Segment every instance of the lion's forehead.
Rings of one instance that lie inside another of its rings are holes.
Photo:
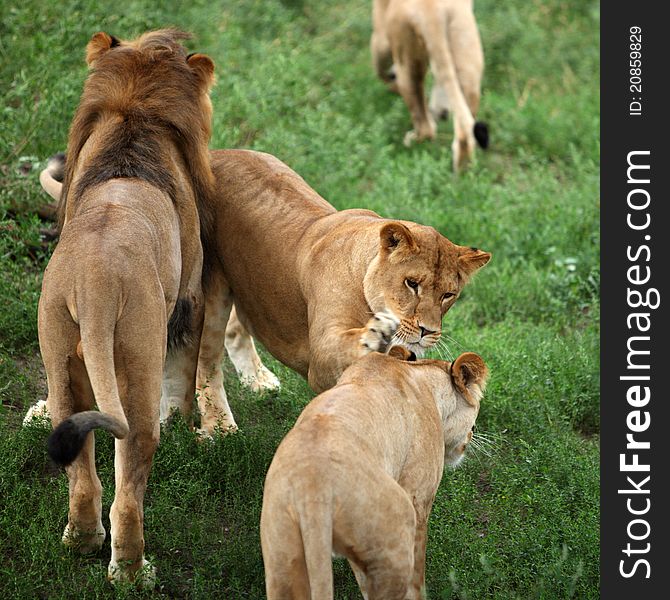
[[[414,271],[413,276],[421,278],[424,288],[433,288],[441,290],[441,293],[448,291],[455,291],[459,284],[458,255],[454,249],[437,244],[421,247],[414,263],[407,265],[408,271]]]
[[[413,227],[410,228],[411,232],[418,244],[421,254],[423,254],[434,263],[455,262],[459,253],[459,247],[432,227],[413,223]]]

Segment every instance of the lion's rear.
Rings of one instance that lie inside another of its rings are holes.
[[[261,520],[261,540],[266,578],[267,600],[291,599],[328,600],[333,598],[332,551],[332,498],[325,446],[306,438],[294,429],[280,445],[266,477]]]

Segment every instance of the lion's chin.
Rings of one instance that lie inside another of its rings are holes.
[[[415,354],[417,358],[422,358],[426,352],[431,348],[423,346],[419,343],[413,342],[406,342],[402,344],[406,349]]]

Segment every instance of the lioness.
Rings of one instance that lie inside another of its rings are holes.
[[[488,130],[486,124],[475,121],[480,101],[480,87],[484,64],[481,42],[473,10],[473,0],[373,0],[373,32],[371,38],[371,51],[375,70],[378,76],[402,96],[410,112],[414,128],[404,138],[405,145],[428,138],[433,139],[436,134],[436,118],[446,118],[449,109],[453,112],[455,135],[452,145],[454,170],[459,171],[474,157],[475,139],[485,149],[488,145]],[[424,81],[429,64],[435,80],[429,106],[425,98]]]
[[[454,363],[432,360],[405,362],[397,358],[412,358],[406,349],[393,347],[389,356],[374,353],[356,362],[345,371],[335,387],[314,399],[303,411],[295,425],[278,447],[266,477],[260,528],[268,600],[297,599],[327,600],[333,598],[331,552],[347,557],[365,599],[402,600],[423,598],[427,521],[446,461],[455,466],[460,462],[470,439],[487,378],[487,369],[479,355],[471,353],[461,354]]]
[[[368,210],[337,211],[286,165],[269,154],[240,150],[212,151],[211,156],[217,186],[216,219],[216,253],[220,262],[213,266],[205,301],[205,320],[199,358],[197,381],[201,410],[205,407],[207,423],[216,422],[225,428],[237,427],[227,402],[221,372],[226,325],[234,299],[237,316],[249,333],[238,327],[236,353],[256,356],[250,335],[261,341],[273,356],[308,379],[313,390],[320,392],[333,386],[344,369],[360,357],[374,351],[385,352],[393,341],[420,355],[440,340],[443,316],[455,302],[468,279],[491,258],[488,252],[453,244],[433,228],[410,222],[385,219]]]
[[[39,341],[48,381],[47,407],[55,428],[48,441],[50,456],[67,467],[70,494],[69,515],[62,541],[85,552],[99,549],[106,535],[101,521],[101,485],[95,471],[93,428],[109,429],[117,439],[115,465],[116,493],[110,516],[112,553],[108,573],[111,580],[138,580],[151,585],[155,572],[144,558],[143,499],[152,460],[159,438],[159,410],[162,374],[169,344],[173,361],[195,360],[203,318],[201,220],[206,226],[213,181],[207,153],[212,111],[208,93],[213,81],[213,61],[203,54],[187,55],[180,42],[189,36],[175,30],[159,30],[126,42],[102,32],[94,35],[86,48],[86,61],[91,68],[70,130],[66,169],[58,210],[63,231],[45,272],[38,312]],[[183,395],[194,397],[194,375],[184,377]]]

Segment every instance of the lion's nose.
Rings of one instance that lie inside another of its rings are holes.
[[[422,326],[419,326],[420,332],[420,337],[424,337],[424,336],[436,333],[436,332],[437,331],[428,329]]]

